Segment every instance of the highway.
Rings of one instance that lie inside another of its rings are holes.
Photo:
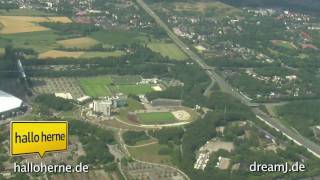
[[[247,98],[242,95],[237,91],[233,89],[231,85],[227,82],[219,75],[215,72],[214,68],[207,65],[204,60],[192,51],[190,49],[184,42],[179,39],[161,19],[154,11],[150,9],[148,5],[142,0],[136,0],[140,7],[142,7],[156,22],[156,23],[166,31],[168,35],[180,49],[181,49],[194,61],[203,69],[210,78],[212,82],[209,87],[213,85],[213,83],[217,83],[222,91],[231,95],[240,100],[244,104],[252,108],[252,110],[258,118],[269,126],[279,131],[289,139],[296,143],[296,144],[300,146],[304,146],[306,149],[320,159],[320,146],[318,145],[289,128],[285,126],[278,120],[273,118],[256,107],[260,104],[253,103]]]

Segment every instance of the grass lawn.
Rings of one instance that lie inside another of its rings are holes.
[[[131,155],[135,158],[139,160],[153,163],[157,163],[170,164],[171,158],[169,155],[159,155],[159,153],[158,153],[161,147],[168,147],[165,145],[161,145],[157,143],[158,144],[147,145],[149,146],[137,147],[128,147],[128,149]]]
[[[128,103],[128,110],[130,111],[134,111],[144,109],[144,106],[138,101],[134,99],[130,98],[127,99]]]
[[[98,58],[96,57],[100,58],[113,57],[119,57],[126,54],[124,53],[126,52],[121,51],[105,52],[94,52],[90,51],[92,52],[84,52],[84,54],[80,56],[83,58]]]
[[[1,46],[5,45],[9,43],[12,43],[14,47],[19,48],[33,49],[39,53],[47,51],[58,47],[58,43],[57,45],[56,40],[59,36],[57,35],[52,31],[40,31],[38,32],[34,32],[22,33],[6,35],[1,35],[2,39],[0,39],[1,42],[2,40],[2,43],[0,43]]]
[[[143,124],[159,124],[172,123],[176,121],[175,117],[169,112],[154,112],[150,113],[141,113],[137,114],[138,118],[139,118],[139,122]]]
[[[152,87],[149,85],[118,85],[119,91],[125,94],[132,94],[136,95],[145,94],[153,91]]]
[[[128,75],[124,76],[113,76],[111,77],[113,82],[114,83],[119,85],[132,84],[136,84],[136,83],[141,81],[142,77],[141,79],[141,76],[135,75]]]
[[[91,37],[97,40],[110,45],[115,45],[130,44],[138,42],[143,42],[147,40],[147,39],[143,34],[135,32],[117,31],[99,31],[92,34]]]
[[[88,95],[94,98],[105,96],[111,96],[112,94],[107,87],[112,81],[110,77],[96,77],[94,78],[82,78],[78,81],[80,81],[80,87],[82,88],[86,95]]]
[[[179,60],[183,60],[187,59],[187,56],[173,43],[154,42],[153,42],[146,45],[150,48],[150,49],[161,54],[162,56],[171,58],[172,59]]]

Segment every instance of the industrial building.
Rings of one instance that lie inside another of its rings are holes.
[[[108,99],[104,100],[94,101],[93,104],[93,111],[96,113],[101,113],[106,116],[110,116],[111,115],[112,101]]]
[[[22,106],[23,101],[18,98],[15,97],[5,92],[0,90],[0,118],[3,118],[9,116],[18,111],[19,111]]]

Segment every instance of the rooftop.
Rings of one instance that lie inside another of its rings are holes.
[[[22,99],[21,101],[20,99],[13,96],[5,92],[0,90],[0,113],[6,112],[20,107],[22,103]]]

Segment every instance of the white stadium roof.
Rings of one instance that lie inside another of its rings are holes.
[[[7,93],[0,90],[0,113],[6,112],[20,107],[23,101]]]

